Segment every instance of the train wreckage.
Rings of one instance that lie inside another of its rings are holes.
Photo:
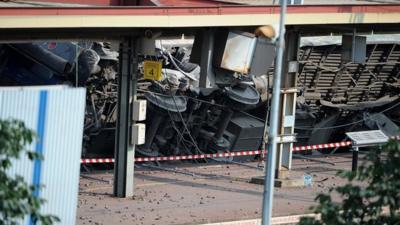
[[[146,156],[197,154],[207,152],[221,152],[259,149],[262,143],[272,87],[273,61],[275,54],[274,41],[271,36],[260,31],[253,33],[235,30],[222,30],[215,33],[215,41],[212,60],[207,67],[201,67],[200,57],[202,45],[198,38],[168,39],[158,36],[143,40],[139,57],[138,68],[140,76],[137,89],[139,99],[147,100],[146,132],[144,144],[138,145],[136,154]],[[342,61],[343,47],[334,37],[303,37],[298,57],[297,92],[295,130],[298,142],[305,144],[315,144],[343,140],[345,131],[352,131],[378,128],[388,135],[399,135],[400,113],[399,97],[400,89],[400,47],[395,35],[390,40],[378,41],[373,35],[367,38],[365,62],[351,63]],[[0,44],[0,84],[4,86],[17,85],[45,85],[62,84],[74,86],[83,86],[87,88],[86,113],[83,142],[84,147],[83,156],[87,157],[110,156],[114,154],[116,113],[118,90],[118,53],[112,44],[105,42],[86,41],[74,42],[48,42]],[[156,79],[146,79],[143,65],[148,62],[157,62],[161,73]],[[200,80],[200,70],[207,70],[207,80]],[[207,87],[200,87],[201,81]]]

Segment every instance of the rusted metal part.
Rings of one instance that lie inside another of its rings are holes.
[[[399,99],[399,96],[391,96],[393,97],[388,96],[384,96],[384,97],[378,99],[374,101],[368,101],[360,102],[354,105],[340,104],[334,104],[331,102],[326,101],[321,99],[320,101],[321,105],[329,107],[338,109],[355,111],[358,110],[362,110],[370,108],[373,108],[385,105],[393,102]]]
[[[225,47],[220,64],[221,68],[237,72],[243,74],[248,74],[250,68],[251,58],[253,54],[256,39],[255,39],[254,35],[248,33],[240,32],[229,32],[227,38]]]

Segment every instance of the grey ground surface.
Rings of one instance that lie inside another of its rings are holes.
[[[85,174],[105,181],[101,181],[85,178],[80,178],[79,199],[77,218],[77,225],[88,224],[104,225],[113,224],[199,224],[213,222],[260,218],[263,186],[247,182],[251,177],[262,175],[262,171],[238,165],[226,164],[201,164],[179,163],[174,165],[170,164],[164,167],[176,169],[187,174],[147,169],[135,169],[135,197],[128,199],[112,198],[112,171],[107,171]],[[338,169],[351,169],[351,154],[318,157],[329,162],[335,162],[335,166],[298,159],[293,160],[293,169],[289,176],[293,178],[300,178],[306,173],[313,175],[313,186],[297,188],[275,188],[274,216],[296,215],[310,212],[309,207],[315,204],[314,199],[318,192],[327,192],[329,188],[344,183],[342,179],[335,176]],[[256,167],[258,162],[248,163]]]

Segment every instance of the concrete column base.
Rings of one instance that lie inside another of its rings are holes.
[[[278,176],[280,177],[276,179],[275,180],[274,186],[279,188],[292,187],[304,187],[304,182],[303,177],[299,176],[295,177],[290,177],[287,175],[291,172],[287,171],[280,171],[283,172],[282,176]],[[263,185],[265,177],[263,176],[256,176],[258,177],[253,177],[250,179],[250,183],[258,184]]]

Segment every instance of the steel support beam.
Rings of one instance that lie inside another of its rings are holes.
[[[298,54],[300,42],[300,36],[299,32],[293,30],[287,29],[285,40],[286,44],[283,67],[283,73],[281,89],[282,89],[281,94],[282,96],[280,104],[281,113],[280,120],[280,135],[285,136],[289,135],[290,136],[294,135],[296,104],[297,92],[292,90],[296,90],[297,79],[298,71],[298,66],[296,63],[298,60]],[[285,169],[291,169],[293,143],[279,143],[277,155],[276,178],[279,178],[281,171]]]
[[[131,113],[132,113],[131,107],[131,103],[136,97],[137,75],[136,39],[130,36],[124,38],[120,44],[119,55],[119,65],[118,88],[117,123],[116,132],[115,153],[114,176],[114,196],[119,197],[132,197],[134,192],[134,157],[135,147],[130,143],[131,127],[133,124]]]

